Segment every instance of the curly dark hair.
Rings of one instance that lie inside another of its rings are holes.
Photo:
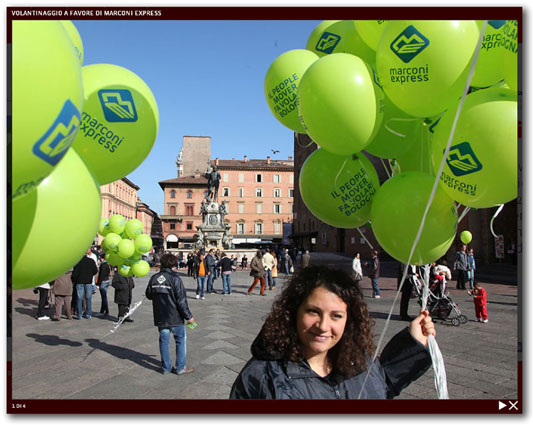
[[[354,376],[366,370],[368,358],[374,354],[375,347],[371,331],[375,321],[370,315],[360,289],[346,272],[339,270],[335,270],[322,266],[310,266],[295,274],[272,305],[272,310],[266,319],[263,329],[264,345],[271,347],[275,347],[275,351],[280,354],[283,359],[297,362],[304,359],[304,348],[298,337],[297,328],[297,312],[300,306],[316,288],[322,287],[334,293],[347,304],[347,319],[343,335],[339,342],[327,353],[334,370],[348,377]]]

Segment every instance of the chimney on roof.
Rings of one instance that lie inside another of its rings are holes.
[[[288,160],[291,161],[293,160],[293,157],[292,156],[288,156]]]
[[[217,157],[215,160],[215,165],[218,166],[219,164],[219,160]]]
[[[267,156],[267,164],[270,164],[271,162],[270,156]]]
[[[247,162],[248,158],[247,159],[247,155],[244,155],[244,162]]]

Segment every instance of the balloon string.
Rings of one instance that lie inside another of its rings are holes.
[[[470,207],[465,207],[461,214],[461,215],[458,220],[458,223],[460,223],[464,217],[465,217],[470,210]]]
[[[504,204],[501,204],[496,212],[492,218],[490,224],[490,229],[492,234],[495,239],[499,238],[498,237],[495,233],[493,229],[493,224],[496,218],[502,210],[504,206]]]
[[[337,185],[338,179],[346,164],[349,158],[349,156],[347,156],[344,160],[343,164],[342,165],[335,178],[334,183],[334,188],[337,188]],[[351,201],[354,202],[356,201]]]
[[[388,169],[383,159],[384,158],[380,158],[382,164],[389,179],[391,176],[391,174]]]
[[[398,132],[389,127],[389,123],[392,121],[401,121],[405,122],[418,121],[418,118],[390,118],[385,124],[384,126],[386,130],[387,130],[391,133],[399,137],[407,137],[407,135]]]
[[[455,134],[456,126],[466,98],[474,72],[484,36],[485,29],[488,21],[484,20],[476,48],[474,52],[472,61],[465,85],[453,122],[447,145],[442,158],[438,172],[436,176],[432,191],[429,198],[416,236],[408,259],[407,264],[410,263],[424,227],[428,212],[435,195],[446,160],[448,156],[452,141]],[[389,325],[393,310],[407,272],[405,270],[400,287],[393,301],[388,317],[386,321],[373,357],[372,362],[374,362],[380,350],[384,337]],[[360,398],[366,384],[370,371],[370,367],[361,389],[359,396]],[[432,357],[433,362],[438,360]]]
[[[364,239],[369,246],[372,251],[374,249],[372,245],[369,241],[361,231],[360,228],[357,228],[357,229],[360,234]]]
[[[300,143],[300,138],[298,135],[296,138],[298,146],[302,148],[306,148],[310,146],[314,143],[315,143],[311,138],[311,140],[308,144],[304,145]]]

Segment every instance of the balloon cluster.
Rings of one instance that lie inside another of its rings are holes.
[[[115,214],[108,219],[102,218],[98,230],[100,235],[104,237],[101,245],[102,249],[106,252],[105,256],[106,260],[110,265],[117,266],[120,274],[126,277],[133,276],[142,277],[147,275],[149,271],[149,265],[146,261],[141,259],[142,254],[148,253],[152,247],[152,238],[147,234],[142,233],[143,229],[142,221],[136,219],[126,220],[121,214]]]
[[[442,162],[444,167],[425,220],[425,224],[411,259],[411,264],[427,264],[443,256],[455,238],[458,224],[457,203],[472,208],[489,208],[517,198],[517,21],[390,21],[322,21],[310,35],[305,49],[289,50],[274,60],[266,74],[264,89],[266,101],[274,117],[289,129],[309,136],[319,147],[307,158],[300,171],[299,186],[304,203],[317,218],[330,225],[343,228],[355,228],[370,222],[375,236],[382,248],[399,261],[407,263]],[[367,156],[374,156],[388,161],[392,175],[380,186],[376,171]],[[462,98],[470,77],[470,94]],[[455,118],[460,105],[462,109],[456,124]],[[475,52],[481,40],[481,50]],[[453,138],[447,150],[452,130]]]
[[[100,186],[125,177],[143,162],[155,142],[158,125],[158,111],[154,97],[148,86],[133,72],[116,65],[100,64],[83,66],[84,52],[81,38],[72,21],[14,21],[12,28],[12,104],[13,118],[8,140],[12,153],[12,174],[8,177],[12,188],[12,288],[17,289],[32,287],[54,279],[75,265],[90,246],[97,231],[101,213],[101,199]]]

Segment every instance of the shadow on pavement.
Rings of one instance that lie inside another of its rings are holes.
[[[141,366],[151,370],[157,371],[161,371],[161,363],[158,359],[154,359],[152,355],[147,355],[127,348],[106,343],[99,340],[99,339],[90,338],[85,340],[88,344],[91,347],[95,350],[100,350],[112,355],[120,359],[131,361]],[[91,351],[86,358],[93,352]]]
[[[26,335],[31,338],[32,338],[37,342],[47,345],[54,346],[64,345],[74,347],[78,347],[83,345],[81,342],[73,341],[66,339],[61,338],[55,335],[42,335],[31,333]]]

